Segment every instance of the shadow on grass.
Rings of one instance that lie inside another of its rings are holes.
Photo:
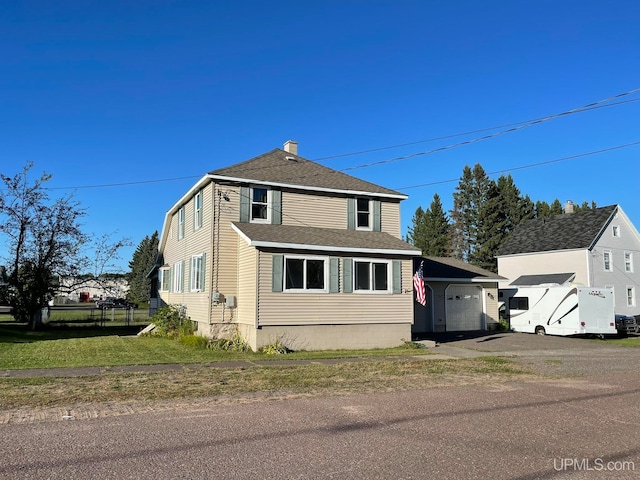
[[[98,325],[93,321],[75,321],[73,322],[54,322],[44,325],[40,329],[33,331],[28,328],[27,324],[14,322],[0,322],[0,343],[30,343],[39,341],[78,338],[82,338],[106,336],[126,336],[135,335],[144,328],[147,324],[136,324],[130,325],[114,324],[110,325],[108,322],[103,326]]]

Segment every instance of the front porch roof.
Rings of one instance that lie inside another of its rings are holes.
[[[301,226],[248,223],[232,222],[232,227],[249,245],[254,247],[331,252],[396,255],[411,256],[420,255],[421,252],[411,245],[385,232],[379,232],[339,229],[331,229]]]

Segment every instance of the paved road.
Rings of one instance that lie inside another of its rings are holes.
[[[638,478],[640,470],[640,411],[639,407],[640,373],[632,367],[618,372],[615,359],[607,364],[606,373],[577,371],[573,376],[494,384],[489,377],[484,385],[450,387],[406,392],[391,392],[362,396],[304,398],[220,405],[209,399],[177,402],[172,408],[100,418],[34,422],[0,425],[0,478],[7,479],[152,479],[258,479],[284,478],[301,479],[541,479],[549,478],[602,479]],[[594,355],[601,359],[611,356],[638,356],[638,349],[626,349],[580,340],[576,343],[507,335],[487,340],[466,338],[439,344],[438,354],[483,354],[477,344],[484,345],[483,351],[519,353],[518,360],[537,365],[561,365],[573,358],[589,363]],[[575,369],[572,359],[568,371]]]

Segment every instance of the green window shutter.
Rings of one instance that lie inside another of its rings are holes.
[[[381,204],[380,200],[374,200],[372,201],[373,211],[373,231],[377,231],[377,232],[381,231]]]
[[[271,195],[272,193],[272,205],[271,224],[282,224],[282,192],[279,190],[272,190]]]
[[[402,262],[399,260],[392,260],[392,280],[393,282],[392,287],[392,291],[395,295],[402,292]]]
[[[355,223],[356,217],[356,198],[347,198],[347,229],[351,230],[355,230],[356,222]]]
[[[329,258],[329,293],[339,293],[339,258]]]
[[[243,223],[248,223],[250,220],[250,187],[240,187],[240,214],[239,221]]]
[[[283,292],[283,279],[284,259],[284,255],[278,255],[274,254],[272,257],[272,292]]]
[[[206,291],[206,264],[207,266],[206,259],[206,253],[203,252],[202,256],[201,275],[201,279],[200,283],[202,291]]]
[[[353,262],[351,258],[343,258],[343,293],[353,293],[353,273],[352,275],[353,267]]]

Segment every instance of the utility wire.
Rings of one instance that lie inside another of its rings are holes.
[[[501,174],[505,172],[526,169],[540,166],[550,164],[562,162],[574,159],[598,154],[639,145],[640,145],[640,141],[630,143],[611,147],[599,150],[583,153],[552,160],[528,164],[510,168],[505,168],[487,173],[487,175],[492,175]],[[403,187],[395,188],[393,190],[405,190],[454,182],[460,181],[459,177],[454,179],[451,179]]]

